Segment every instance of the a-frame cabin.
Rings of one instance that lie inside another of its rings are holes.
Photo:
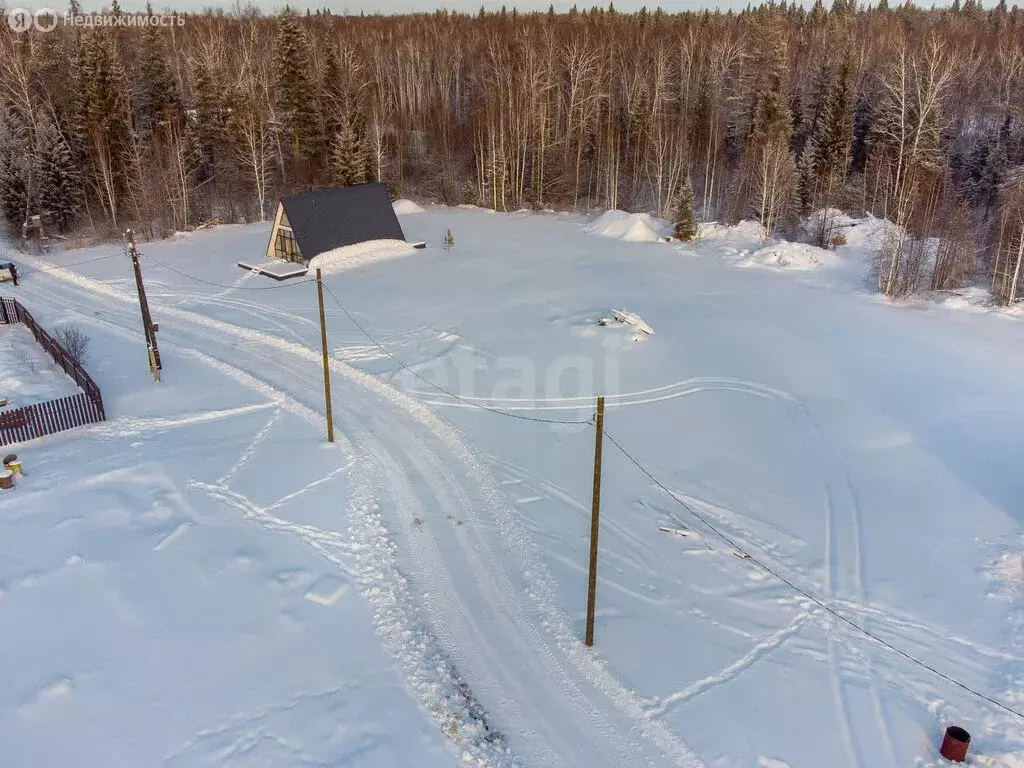
[[[267,257],[307,264],[313,257],[336,248],[368,241],[386,239],[406,240],[404,234],[392,207],[385,184],[371,183],[347,187],[321,190],[284,197],[280,200],[266,253]]]

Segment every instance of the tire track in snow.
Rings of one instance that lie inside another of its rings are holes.
[[[273,428],[278,422],[282,413],[281,409],[277,409],[271,417],[260,430],[243,453],[227,472],[218,481],[219,484],[224,485],[247,464],[258,448],[265,440]]]
[[[843,591],[852,592],[855,600],[862,605],[866,600],[864,564],[862,511],[848,474],[843,470],[829,442],[803,405],[799,404],[795,419],[804,423],[798,427],[810,452],[817,461],[825,496],[825,543],[826,589],[830,603],[835,604],[842,596]],[[837,641],[831,619],[826,618],[828,655],[841,730],[852,766],[859,768],[865,763],[854,732],[843,667],[844,655],[851,646],[849,642],[841,643]],[[864,656],[864,673],[876,732],[881,733],[887,756],[892,766],[898,766],[892,739],[869,653]],[[848,534],[851,545],[851,550],[840,549],[840,537]],[[862,615],[861,626],[870,632],[870,626]]]
[[[707,391],[732,391],[770,399],[794,401],[793,397],[786,392],[754,382],[722,377],[695,377],[655,388],[626,393],[605,395],[607,408],[628,407],[656,403],[688,396]],[[596,395],[584,396],[537,398],[490,398],[460,395],[457,400],[436,390],[403,389],[406,393],[416,396],[425,404],[438,407],[473,408],[479,405],[509,411],[593,411]]]
[[[553,654],[555,648],[575,669],[576,682],[603,694],[613,709],[605,709],[601,715],[617,723],[613,732],[588,733],[589,715],[564,697],[564,691],[541,676],[534,679],[538,689],[559,712],[563,729],[567,723],[592,739],[625,739],[638,748],[629,759],[633,762],[652,747],[678,766],[699,766],[702,762],[663,723],[646,718],[641,700],[608,671],[603,661],[579,641],[566,614],[558,606],[554,584],[512,509],[485,468],[455,431],[427,408],[388,385],[337,360],[331,360],[331,370],[375,397],[371,411],[393,419],[403,412],[414,421],[409,426],[427,430],[461,468],[476,495],[473,504],[490,511],[497,526],[479,527],[492,533],[494,550],[504,554],[496,561],[508,570],[505,558],[510,554],[519,561],[515,572],[525,583],[525,592],[534,609],[530,614],[517,619],[530,625],[523,639],[544,637],[545,653]],[[356,465],[365,482],[353,496],[350,510],[359,539],[387,565],[389,589],[382,593],[379,587],[381,565],[369,564],[360,582],[373,605],[385,645],[397,655],[411,689],[419,696],[436,697],[437,680],[424,680],[423,670],[451,666],[430,660],[448,658],[440,642],[421,626],[410,632],[402,618],[417,605],[406,579],[397,569],[395,544],[386,531],[373,490],[387,487],[387,476],[380,474],[380,463],[386,456],[365,432],[365,445],[355,451]],[[244,354],[269,359],[255,350],[274,351],[273,361],[279,361],[281,351],[316,368],[320,363],[319,353],[295,343],[190,312],[156,304],[153,309],[190,324],[251,345]],[[475,737],[465,755],[483,765],[510,765],[504,748],[492,749],[484,734],[470,732],[476,720],[471,702],[463,710],[467,735]],[[48,276],[76,284],[85,291],[132,305],[136,299],[121,291],[63,270],[52,270]],[[431,711],[435,715],[451,710],[451,702],[466,685],[455,678],[452,696],[442,697]],[[504,572],[496,585],[504,590],[512,588],[511,570]],[[510,714],[517,709],[514,701],[504,700],[499,705]],[[209,333],[198,333],[205,348],[214,343]],[[586,744],[597,759],[606,754],[596,745]],[[317,420],[323,419],[304,406],[292,405]],[[498,595],[488,594],[477,599],[478,605],[490,602]],[[515,604],[515,596],[504,593],[500,597]],[[187,334],[186,328],[175,328],[174,333]],[[538,617],[544,633],[534,623]],[[531,662],[524,659],[527,671]]]
[[[348,507],[350,521],[349,544],[342,533],[294,523],[279,518],[223,485],[192,482],[188,486],[237,511],[270,532],[297,536],[318,554],[354,578],[374,611],[374,620],[385,648],[396,660],[411,694],[419,701],[444,734],[462,753],[463,760],[485,768],[518,768],[523,764],[505,747],[503,738],[486,728],[481,720],[485,717],[428,622],[422,616],[420,596],[413,593],[397,562],[397,550],[381,517],[374,489],[383,486],[367,480],[378,458],[355,448],[341,432],[335,445],[347,458],[347,466],[358,465],[366,482],[358,483],[352,490]],[[164,347],[195,358],[227,376],[281,404],[282,409],[321,430],[324,417],[289,394],[252,375],[196,349],[164,339]],[[133,339],[140,335],[130,328],[107,319],[89,318],[93,321],[113,329],[119,334]],[[256,354],[268,366],[281,365],[280,358]],[[286,380],[293,383],[299,374],[289,367]],[[320,377],[305,377],[307,384]],[[351,553],[351,563],[342,556]]]
[[[781,646],[790,638],[797,634],[814,616],[815,610],[807,610],[800,613],[784,627],[759,641],[746,654],[718,672],[714,673],[656,701],[649,710],[649,717],[661,717],[668,713],[677,705],[685,702],[707,691],[729,682],[757,662]]]

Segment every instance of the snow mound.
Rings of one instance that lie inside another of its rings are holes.
[[[315,272],[318,268],[325,274],[336,274],[368,264],[411,255],[416,251],[413,245],[402,240],[382,239],[341,247],[322,253],[312,259],[309,264],[309,272]]]
[[[424,208],[411,200],[405,199],[400,199],[393,202],[392,206],[396,215],[408,215],[426,212]]]
[[[758,241],[762,239],[764,231],[760,223],[752,220],[744,220],[736,224],[729,225],[716,222],[703,222],[698,225],[698,240],[703,241]]]
[[[655,242],[664,238],[667,234],[667,224],[660,220],[653,219],[650,215],[643,213],[628,213],[618,210],[610,210],[598,216],[586,229],[591,233],[630,242]]]
[[[979,312],[991,311],[993,303],[991,294],[985,289],[978,287],[967,287],[965,288],[933,293],[935,300],[942,306],[947,309],[961,310]]]
[[[765,267],[772,268],[783,268],[791,270],[811,270],[837,263],[837,258],[833,252],[807,244],[782,241],[761,248],[749,254],[743,262],[743,266]]]
[[[1016,553],[1004,555],[1001,560],[1000,567],[1004,581],[1011,589],[1024,590],[1024,553]]]
[[[818,210],[812,213],[801,222],[801,228],[808,237],[816,237],[821,229],[823,221],[831,230],[834,235],[844,235],[846,229],[860,224],[863,220],[853,218],[839,209],[830,208]]]

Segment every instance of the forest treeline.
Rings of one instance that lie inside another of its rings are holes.
[[[612,6],[560,13],[451,13],[405,16],[340,16],[325,12],[263,16],[253,8],[186,15],[180,26],[60,26],[51,32],[0,32],[0,206],[15,236],[37,215],[52,232],[111,239],[128,226],[155,238],[208,221],[257,220],[272,215],[277,196],[318,187],[381,180],[397,195],[496,208],[615,208],[729,221],[756,217],[768,233],[789,233],[806,213],[823,209],[881,216],[893,223],[875,255],[878,290],[896,297],[922,289],[947,290],[984,280],[999,303],[1012,303],[1021,292],[1024,245],[1024,12],[1001,1],[988,10],[969,0],[941,10],[899,6],[856,7],[847,0],[824,6],[769,4],[736,13],[616,12]],[[825,247],[842,241],[828,213],[811,237]]]

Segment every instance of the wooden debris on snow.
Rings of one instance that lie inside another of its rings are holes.
[[[654,330],[637,315],[624,310],[612,309],[610,317],[603,317],[598,320],[599,325],[606,326],[616,322],[632,326],[636,328],[638,332],[647,335],[654,335]],[[634,337],[634,342],[641,338],[639,335]]]
[[[305,265],[281,260],[268,260],[259,265],[238,261],[237,265],[242,269],[275,279],[279,281],[303,276],[307,273],[308,269]]]

